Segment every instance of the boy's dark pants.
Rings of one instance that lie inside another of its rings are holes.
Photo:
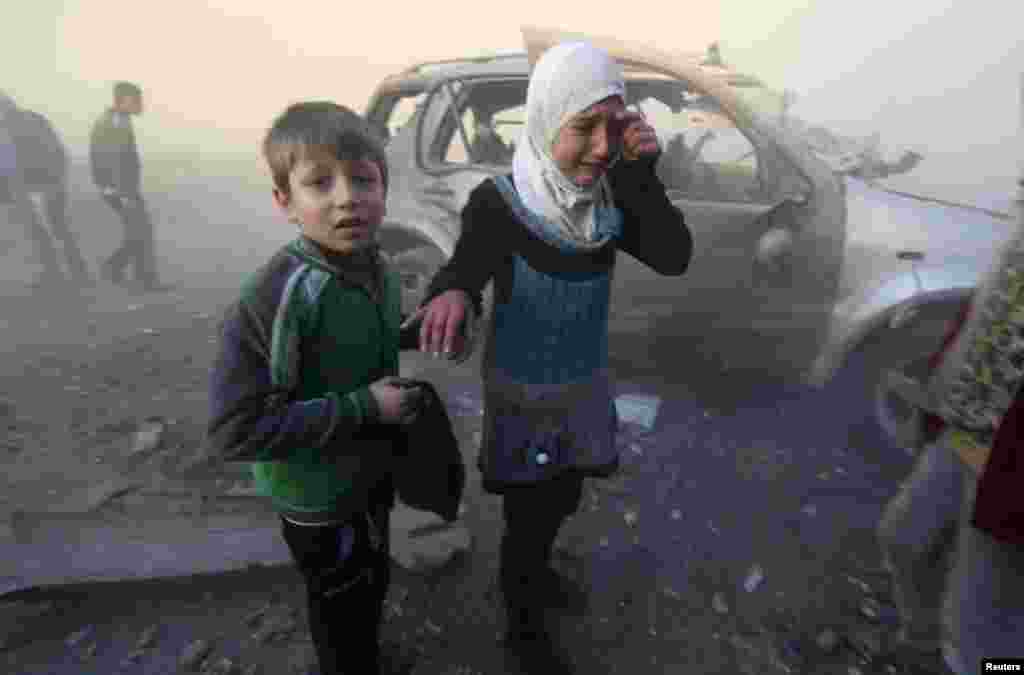
[[[515,629],[536,618],[536,612],[544,600],[537,595],[542,592],[539,582],[549,565],[553,543],[563,522],[577,510],[582,497],[583,475],[573,472],[567,472],[558,477],[528,486],[510,488],[503,495],[503,512],[505,524],[500,553],[500,584],[509,614],[510,628]]]
[[[384,601],[390,581],[389,528],[390,506],[377,503],[372,514],[376,536],[371,532],[365,515],[356,518],[350,523],[355,532],[351,553],[343,559],[340,552],[344,526],[313,527],[296,525],[282,519],[283,535],[307,587],[308,614],[311,634],[319,662],[321,675],[376,674],[380,668],[379,634]],[[374,535],[380,540],[374,545]]]

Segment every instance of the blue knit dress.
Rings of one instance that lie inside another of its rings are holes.
[[[622,248],[662,274],[680,275],[688,267],[693,242],[680,212],[667,199],[650,163],[632,162],[630,166],[609,172],[616,206],[597,210],[595,239],[603,244],[580,249],[522,204],[510,176],[499,176],[476,187],[463,211],[463,231],[452,259],[433,281],[427,299],[453,288],[463,289],[477,299],[487,281],[494,280],[494,300],[483,358],[484,426],[479,461],[485,490],[500,494],[510,487],[530,485],[572,470],[591,476],[609,476],[618,469],[617,428],[613,381],[608,367],[609,315],[613,271],[618,248]]]

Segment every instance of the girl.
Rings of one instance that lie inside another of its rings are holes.
[[[680,276],[689,265],[693,240],[680,211],[673,206],[654,170],[661,151],[654,131],[641,114],[627,111],[622,69],[608,54],[584,42],[557,44],[539,59],[528,86],[525,135],[514,153],[512,173],[482,182],[471,194],[462,214],[462,232],[451,260],[432,281],[425,304],[409,321],[421,318],[420,349],[464,361],[469,349],[461,341],[465,323],[479,315],[483,287],[494,280],[494,308],[482,368],[485,403],[484,431],[479,463],[485,490],[503,496],[504,533],[501,545],[500,582],[508,614],[507,642],[526,658],[544,658],[543,671],[554,672],[552,644],[540,611],[552,604],[577,604],[582,593],[548,567],[552,544],[564,520],[578,508],[584,476],[608,477],[618,469],[613,385],[608,368],[608,317],[612,271],[619,248],[663,275]]]

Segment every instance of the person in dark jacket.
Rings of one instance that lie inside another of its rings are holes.
[[[617,418],[608,359],[608,318],[612,272],[618,250],[623,250],[663,275],[681,276],[689,265],[694,241],[681,213],[670,201],[654,167],[661,152],[655,132],[638,113],[626,111],[623,72],[608,54],[586,43],[566,43],[550,49],[538,61],[528,86],[526,130],[513,158],[513,172],[479,184],[461,213],[462,229],[452,258],[431,282],[425,304],[413,317],[422,317],[421,350],[465,360],[470,343],[462,335],[467,318],[478,314],[484,285],[494,281],[494,306],[483,362],[485,417],[479,463],[485,490],[503,496],[504,533],[500,553],[500,582],[508,616],[506,643],[531,672],[555,673],[570,670],[568,659],[547,628],[545,609],[582,609],[584,592],[550,566],[551,548],[562,523],[579,507],[584,477],[607,477],[618,471]]]
[[[155,252],[154,227],[141,192],[141,163],[130,117],[143,113],[143,98],[141,88],[135,83],[119,82],[114,85],[114,104],[94,124],[90,138],[90,162],[93,180],[103,199],[119,216],[125,228],[121,246],[107,259],[101,263],[101,273],[106,280],[119,284],[124,282],[124,270],[129,265],[133,265],[135,277],[145,291],[160,291],[170,288],[159,282]]]
[[[41,113],[17,106],[11,98],[0,92],[0,126],[12,159],[2,190],[13,206],[17,218],[25,224],[34,243],[37,257],[43,268],[42,276],[34,285],[38,287],[62,285],[66,278],[60,266],[55,240],[60,243],[70,276],[77,286],[91,285],[90,275],[74,234],[71,230],[67,211],[68,195],[67,151],[58,134],[48,119]],[[38,212],[32,196],[38,196],[42,211]]]

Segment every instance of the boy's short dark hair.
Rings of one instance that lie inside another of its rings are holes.
[[[323,149],[343,160],[358,160],[369,159],[379,166],[386,192],[388,181],[388,168],[383,142],[379,135],[363,117],[348,108],[329,101],[299,102],[290,106],[274,121],[265,138],[263,145],[263,154],[269,166],[275,186],[285,192],[289,192],[289,175],[293,168],[310,150]]]
[[[142,93],[141,87],[135,83],[124,81],[120,81],[115,83],[113,91],[115,100],[120,100],[126,97],[141,97]]]

